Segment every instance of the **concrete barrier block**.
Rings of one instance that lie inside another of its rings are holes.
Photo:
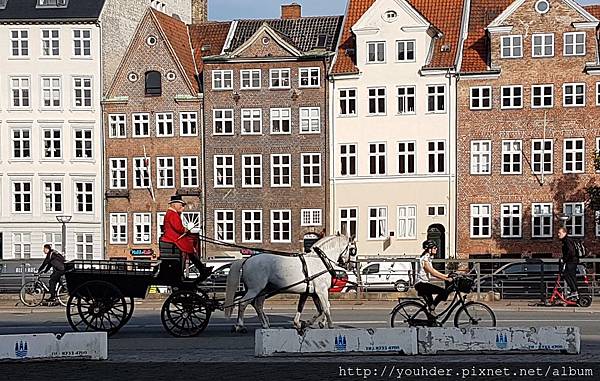
[[[107,334],[104,332],[70,332],[63,335],[56,335],[51,333],[31,334],[4,335],[0,336],[0,360],[6,360],[52,359],[72,359],[105,360],[108,358],[108,345]]]
[[[417,353],[417,332],[415,328],[386,328],[382,329],[310,329],[301,334],[292,329],[258,329],[255,333],[255,353],[257,357],[314,354],[328,355],[350,353],[354,355],[371,355],[377,353],[413,355]]]
[[[562,327],[520,327],[502,328],[498,327],[492,328],[477,327],[465,328],[418,328],[418,354],[434,354],[442,352],[550,352],[576,354],[580,353],[580,332],[579,327]]]

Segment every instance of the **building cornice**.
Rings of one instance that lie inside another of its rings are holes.
[[[462,72],[458,74],[461,79],[473,80],[486,79],[496,79],[500,78],[501,70],[497,69],[498,70],[492,70],[481,72]]]
[[[510,26],[500,26],[488,27],[487,29],[490,34],[498,34],[509,33],[512,31],[513,27],[512,25]]]
[[[576,22],[572,23],[572,25],[574,28],[579,30],[584,29],[593,29],[597,28],[600,23],[598,22]]]

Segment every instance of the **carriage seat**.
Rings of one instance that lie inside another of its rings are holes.
[[[163,242],[162,239],[159,243],[159,253],[161,259],[172,260],[177,260],[181,261],[182,257],[182,253],[180,249],[173,243],[169,242]]]
[[[159,251],[161,263],[161,270],[162,276],[168,276],[174,280],[181,280],[184,276],[184,272],[183,268],[184,264],[183,257],[181,250],[174,244],[169,242],[163,242],[162,239],[159,243]]]

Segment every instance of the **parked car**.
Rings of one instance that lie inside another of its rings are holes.
[[[361,270],[361,279],[363,286],[366,290],[396,291],[400,292],[404,292],[408,291],[412,283],[412,262],[368,262]],[[351,284],[345,289],[351,293],[356,291],[356,285]],[[353,274],[354,278],[353,282],[356,283],[356,278]]]
[[[559,271],[559,267],[558,263],[535,261],[515,262],[509,263],[501,267],[490,275],[485,275],[481,277],[480,284],[481,291],[486,292],[491,291],[498,292],[502,298],[506,298],[539,299],[543,291],[547,297],[551,294]],[[586,294],[592,292],[591,287],[586,271],[585,266],[579,265],[577,269],[577,281],[581,293]]]

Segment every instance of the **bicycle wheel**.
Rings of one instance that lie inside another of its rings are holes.
[[[429,320],[425,310],[426,306],[422,303],[415,300],[409,300],[398,303],[392,311],[390,323],[392,328],[397,327],[427,326],[429,325]]]
[[[23,285],[20,291],[20,299],[22,303],[26,306],[31,307],[35,307],[40,305],[43,301],[45,296],[45,292],[44,287],[35,281],[30,281]]]
[[[478,302],[468,302],[461,307],[455,314],[454,323],[455,327],[459,328],[471,326],[482,327],[496,327],[496,318],[494,312],[485,304]]]
[[[58,284],[57,294],[57,298],[60,304],[64,307],[66,307],[69,299],[69,294],[66,285],[62,284]]]

